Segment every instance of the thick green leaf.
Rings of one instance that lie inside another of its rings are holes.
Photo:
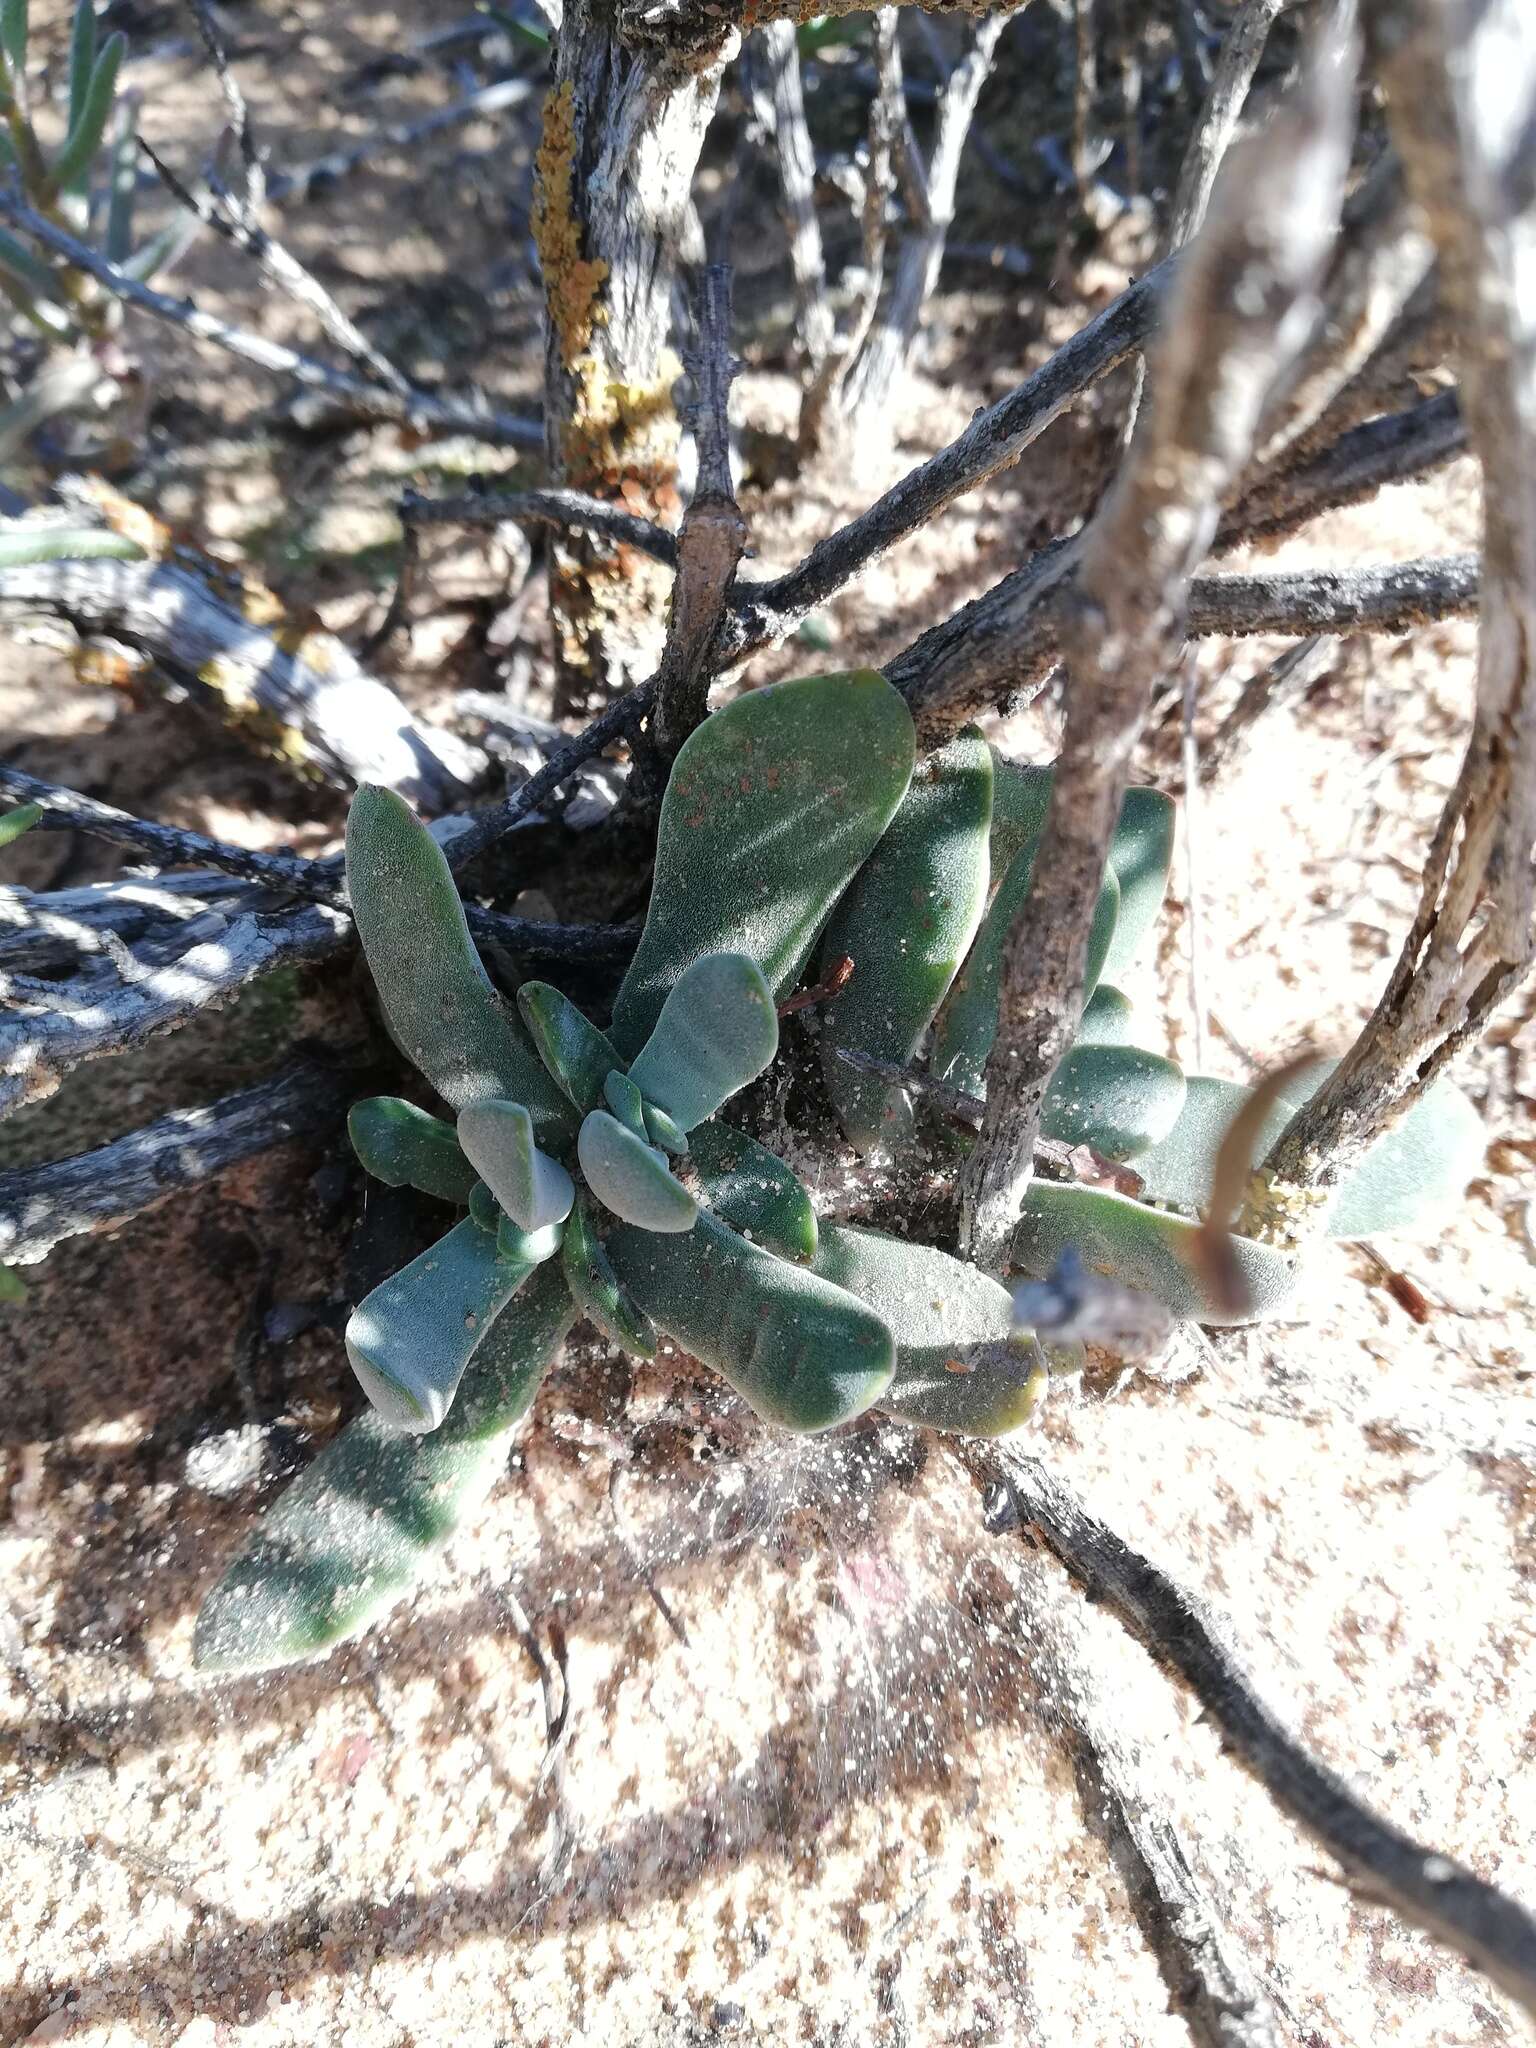
[[[453,1127],[401,1098],[381,1096],[360,1101],[348,1113],[348,1131],[355,1153],[367,1172],[388,1186],[411,1186],[435,1198],[465,1206],[477,1175],[461,1150]]]
[[[784,1258],[801,1264],[814,1259],[819,1234],[816,1214],[804,1186],[788,1166],[755,1140],[716,1119],[702,1125],[692,1134],[691,1154],[709,1210],[733,1229]]]
[[[1002,959],[1008,936],[1027,896],[1037,841],[1025,847],[1015,858],[982,923],[967,960],[937,1020],[931,1066],[934,1076],[973,1095],[984,1095],[986,1062],[996,1035]],[[1089,994],[1095,987],[1114,932],[1119,900],[1118,885],[1112,868],[1106,872],[1090,935],[1086,983]]]
[[[102,142],[111,112],[119,68],[126,50],[126,37],[120,32],[112,35],[97,56],[84,96],[82,108],[50,170],[50,181],[56,191],[67,191],[85,181]]]
[[[1231,1242],[1253,1306],[1248,1314],[1233,1316],[1216,1308],[1199,1281],[1195,1254],[1196,1223],[1110,1191],[1036,1180],[1028,1191],[1013,1242],[1014,1259],[1027,1275],[1045,1277],[1063,1250],[1074,1248],[1086,1266],[1154,1297],[1176,1315],[1210,1323],[1253,1321],[1275,1313],[1289,1295],[1298,1276],[1295,1262],[1275,1250],[1239,1238]]]
[[[1103,971],[1118,975],[1132,960],[1159,915],[1164,900],[1174,847],[1176,808],[1171,799],[1156,789],[1140,787],[1126,791],[1109,856],[1120,886],[1120,913]]]
[[[348,1425],[275,1503],[201,1607],[194,1637],[194,1661],[204,1671],[263,1669],[312,1658],[373,1623],[394,1605],[489,1491],[505,1465],[505,1439],[528,1411],[546,1369],[576,1315],[560,1270],[551,1266],[536,1274],[480,1343],[449,1418],[432,1435],[399,1435],[369,1410]]]
[[[71,130],[78,124],[88,96],[97,53],[96,17],[93,0],[77,0],[72,26],[69,63],[69,126]]]
[[[791,988],[830,912],[887,825],[910,781],[914,756],[912,720],[900,695],[874,670],[790,681],[750,692],[708,718],[690,736],[676,759],[662,808],[654,880],[646,927],[615,1006],[612,1034],[622,1052],[638,1051],[654,1026],[668,992],[690,962],[710,953],[739,950],[755,960],[778,998]]]
[[[28,38],[29,14],[28,0],[0,0],[0,45],[13,79],[24,76]]]
[[[578,1138],[578,1157],[582,1173],[593,1193],[612,1214],[652,1232],[677,1233],[689,1231],[698,1212],[695,1200],[671,1172],[663,1154],[640,1138],[605,1110],[594,1110],[583,1122]]]
[[[645,1102],[639,1090],[621,1066],[608,1073],[603,1085],[602,1095],[609,1111],[622,1126],[643,1142],[651,1142],[645,1119]]]
[[[826,1086],[846,1133],[860,1150],[906,1151],[915,1137],[913,1106],[904,1091],[853,1069],[836,1055],[844,1046],[905,1065],[926,1033],[974,937],[987,903],[993,774],[991,753],[979,734],[967,730],[919,771],[884,836],[855,879],[827,928],[820,951],[823,973],[844,956],[854,961],[853,979],[822,1012],[821,1041]]]
[[[1176,1064],[1154,1053],[1128,1046],[1078,1043],[1066,1053],[1053,1076],[1043,1102],[1041,1132],[1046,1138],[1069,1145],[1086,1144],[1112,1160],[1131,1160],[1165,1137],[1176,1121],[1185,1098],[1185,1078]]]
[[[28,1291],[19,1274],[10,1265],[0,1264],[0,1303],[9,1302],[18,1302],[26,1299]]]
[[[526,1104],[541,1143],[559,1145],[570,1140],[576,1119],[493,987],[470,938],[463,906],[443,852],[407,805],[391,791],[366,785],[353,798],[347,825],[347,879],[354,915],[388,1028],[402,1051],[456,1110],[494,1097]]]
[[[109,261],[121,267],[132,253],[135,203],[137,194],[137,106],[135,96],[127,93],[118,100],[108,163],[108,208],[103,247]]]
[[[375,1409],[390,1427],[411,1432],[435,1431],[448,1413],[468,1362],[494,1321],[533,1269],[532,1263],[500,1257],[497,1240],[470,1217],[368,1295],[350,1316],[345,1335],[348,1360]]]
[[[656,1356],[656,1330],[618,1279],[598,1231],[594,1206],[585,1194],[580,1194],[566,1227],[561,1247],[562,1268],[574,1302],[599,1330],[622,1349],[647,1359]]]
[[[1120,1045],[1129,1043],[1132,1025],[1132,1004],[1118,989],[1102,982],[1095,990],[1084,1009],[1075,1045]]]
[[[642,1116],[645,1135],[649,1141],[671,1156],[680,1158],[687,1156],[689,1149],[688,1135],[673,1119],[651,1102],[643,1102]]]
[[[535,1142],[532,1119],[522,1104],[492,1100],[469,1105],[460,1114],[456,1133],[463,1152],[491,1190],[500,1206],[523,1232],[536,1233],[563,1221],[571,1210],[575,1188],[567,1169],[541,1151]]]
[[[542,982],[527,982],[517,992],[518,1007],[541,1061],[574,1106],[584,1115],[603,1101],[603,1083],[611,1071],[623,1071],[624,1064],[608,1039],[562,992]]]
[[[647,1104],[655,1104],[684,1134],[712,1115],[724,1102],[764,1071],[778,1051],[778,1022],[773,994],[755,961],[738,952],[706,955],[686,968],[666,998],[653,1031],[631,1067],[629,1077]]]
[[[1327,1235],[1346,1240],[1415,1227],[1458,1202],[1482,1161],[1487,1139],[1479,1116],[1463,1094],[1450,1083],[1441,1080],[1390,1134],[1373,1146],[1339,1188],[1328,1216]],[[1196,1213],[1209,1201],[1216,1155],[1228,1125],[1249,1091],[1236,1083],[1190,1076],[1184,1109],[1163,1141],[1136,1161],[1146,1197]],[[1274,1142],[1297,1109],[1319,1088],[1335,1063],[1319,1063],[1286,1088],[1266,1119],[1255,1148],[1255,1164]]]
[[[870,1230],[828,1224],[822,1227],[815,1271],[875,1309],[891,1331],[897,1348],[894,1376],[877,1404],[883,1410],[936,1429],[989,1437],[1006,1434],[1026,1421],[1037,1404],[1045,1379],[1031,1341],[1014,1337],[1011,1293],[977,1269],[929,1246],[910,1244]],[[977,1345],[1007,1347],[990,1360],[971,1361],[964,1354]]]
[[[994,774],[993,803],[990,838],[991,870],[994,883],[1006,875],[1021,851],[1038,839],[1044,824],[1053,782],[1052,768],[1014,761],[992,749]]]
[[[33,827],[43,815],[43,806],[35,802],[29,802],[15,807],[0,814],[0,848],[8,846]]]
[[[475,1182],[469,1197],[470,1217],[495,1239],[498,1255],[502,1260],[529,1267],[543,1263],[560,1251],[563,1235],[563,1222],[557,1222],[531,1231],[522,1229],[500,1206],[490,1188],[482,1179]]]
[[[607,1243],[617,1273],[648,1316],[686,1350],[727,1379],[762,1419],[800,1433],[828,1430],[864,1411],[886,1391],[895,1361],[890,1329],[871,1309],[804,1267],[793,1265],[750,1243],[706,1212],[690,1232],[662,1238],[628,1226],[614,1230]]]

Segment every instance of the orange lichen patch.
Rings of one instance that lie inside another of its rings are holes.
[[[541,140],[535,156],[535,189],[530,228],[540,257],[550,321],[558,340],[562,362],[572,372],[588,346],[598,313],[598,294],[609,273],[606,261],[588,259],[583,252],[583,228],[574,211],[574,175],[576,144],[574,88],[568,79],[545,97]]]

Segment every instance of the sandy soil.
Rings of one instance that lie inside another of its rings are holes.
[[[259,1679],[204,1683],[190,1672],[192,1615],[250,1521],[355,1403],[329,1319],[276,1342],[272,1310],[342,1297],[359,1195],[327,1138],[273,1154],[119,1232],[60,1248],[0,1335],[0,2040],[199,2048],[431,2048],[446,2043],[1173,2048],[1186,2040],[1062,1728],[1052,1564],[982,1532],[973,1492],[940,1440],[877,1422],[817,1444],[778,1440],[684,1360],[633,1373],[580,1341],[567,1350],[487,1510],[406,1610],[319,1666]],[[1527,1899],[1536,1898],[1536,1681],[1530,1623],[1536,1456],[1530,1353],[1536,1031],[1527,1005],[1461,1075],[1488,1118],[1489,1156],[1461,1211],[1399,1258],[1435,1308],[1427,1328],[1410,1323],[1358,1250],[1326,1250],[1293,1321],[1187,1344],[1167,1374],[1045,1414],[1038,1440],[1095,1507],[1224,1618],[1233,1645],[1310,1744],[1396,1820]],[[1163,950],[1134,985],[1148,1040],[1193,1060],[1186,948],[1196,898],[1215,1073],[1348,1036],[1373,1000],[1411,903],[1421,846],[1454,769],[1469,702],[1469,633],[1455,626],[1403,643],[1352,643],[1300,711],[1277,713],[1197,809],[1195,872],[1180,861]],[[1515,2042],[1519,2022],[1482,1979],[1346,1890],[1106,1616],[1083,1611],[1081,1652],[1102,1710],[1134,1732],[1145,1782],[1281,2016],[1285,2048]],[[81,689],[58,656],[36,651],[4,677],[0,721],[28,767],[251,843],[324,841],[339,807],[288,786],[184,710]],[[263,566],[348,629],[378,602],[357,558],[406,466],[386,435],[310,451],[282,434],[183,478],[186,519],[284,559]],[[763,566],[782,564],[933,447],[1124,281],[1105,255],[1061,304],[1008,288],[938,302],[935,345],[868,477],[744,494]],[[828,610],[835,659],[875,660],[1014,562],[1070,499],[1105,426],[1094,406]],[[18,1159],[95,1141],[258,1073],[325,1014],[303,985],[72,1082],[8,1129]],[[1473,483],[1461,468],[1290,543],[1290,561],[1402,556],[1473,541]],[[428,705],[485,673],[476,627],[492,606],[464,556],[465,591],[426,602],[398,679]],[[313,108],[360,49],[295,14],[250,65],[263,109],[298,81]],[[58,840],[16,848],[19,880],[105,872],[105,856]],[[160,59],[165,133],[212,117],[189,63]],[[1206,648],[1204,729],[1268,650]],[[392,289],[381,248],[398,183],[339,256]],[[787,424],[791,387],[770,363],[742,380],[743,413]],[[510,313],[491,382],[513,403],[531,357]],[[221,372],[182,400],[209,418],[252,399]],[[395,266],[452,272],[429,215]],[[352,194],[304,217],[302,240],[334,246]],[[1178,732],[1148,739],[1145,774],[1178,786]],[[1022,754],[1049,750],[1052,712],[1041,706],[1006,735]],[[220,255],[201,274],[249,314],[256,297]],[[414,165],[410,201],[452,213],[452,191]],[[1012,361],[976,357],[1011,322],[1032,338]],[[764,678],[826,663],[799,646],[764,659]],[[454,221],[469,265],[493,207]]]

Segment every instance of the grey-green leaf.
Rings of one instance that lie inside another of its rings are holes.
[[[1015,858],[984,919],[963,968],[937,1019],[931,1067],[935,1077],[976,1096],[984,1094],[986,1062],[996,1035],[1002,958],[1010,931],[1027,898],[1036,842],[1025,847]],[[1090,934],[1086,987],[1090,996],[1097,983],[1114,931],[1119,905],[1118,884],[1112,868],[1106,871]]]
[[[626,1226],[612,1232],[607,1245],[614,1268],[643,1310],[687,1351],[727,1379],[763,1420],[799,1432],[818,1432],[835,1427],[864,1411],[884,1394],[894,1367],[894,1343],[884,1320],[843,1289],[748,1242],[711,1215],[701,1214],[692,1232],[663,1238]]]
[[[695,1200],[671,1172],[662,1153],[637,1136],[606,1110],[593,1110],[583,1122],[578,1138],[578,1159],[586,1183],[611,1214],[658,1234],[689,1231],[698,1212]]]
[[[749,692],[705,720],[688,738],[674,765],[662,807],[653,887],[645,930],[616,1002],[612,1033],[622,1052],[634,1053],[649,1036],[668,992],[689,963],[707,954],[735,949],[754,959],[777,998],[792,986],[830,912],[887,825],[908,786],[914,759],[913,723],[902,698],[877,671],[800,679]]]
[[[44,813],[42,804],[29,802],[0,813],[0,849],[8,846],[18,839],[38,822]]]
[[[1249,1312],[1234,1316],[1216,1307],[1201,1284],[1195,1242],[1198,1227],[1194,1222],[1109,1191],[1076,1185],[1035,1180],[1029,1188],[1013,1242],[1014,1257],[1024,1272],[1038,1278],[1050,1273],[1062,1251],[1075,1248],[1086,1266],[1154,1297],[1177,1316],[1212,1323],[1256,1321],[1277,1311],[1292,1291],[1297,1277],[1296,1261],[1271,1248],[1236,1237],[1231,1242],[1251,1303]]]
[[[535,1234],[563,1221],[571,1210],[575,1188],[567,1169],[540,1150],[535,1140],[531,1115],[522,1104],[493,1099],[465,1107],[458,1118],[457,1137],[465,1156],[488,1185],[500,1205],[522,1231]]]
[[[354,796],[347,823],[347,879],[354,914],[384,1015],[396,1044],[456,1110],[493,1097],[520,1102],[529,1108],[541,1144],[568,1143],[575,1124],[570,1107],[531,1049],[518,1024],[493,987],[470,938],[463,906],[443,852],[407,805],[391,791],[366,785]]]
[[[453,1127],[409,1102],[397,1097],[375,1097],[354,1104],[348,1115],[348,1130],[354,1151],[367,1172],[390,1187],[408,1185],[436,1198],[465,1207],[477,1176],[461,1150]]]
[[[516,998],[520,1014],[543,1064],[563,1092],[583,1116],[603,1101],[603,1084],[610,1071],[623,1070],[623,1063],[609,1040],[567,997],[549,984],[528,981],[519,988]]]
[[[1105,963],[1104,972],[1118,975],[1130,964],[1162,908],[1172,860],[1177,809],[1171,799],[1158,790],[1138,786],[1126,792],[1108,856],[1119,882],[1120,906],[1116,928]]]
[[[77,0],[72,26],[69,63],[69,127],[72,131],[78,123],[86,103],[96,58],[97,42],[94,0]]]
[[[574,1302],[602,1333],[622,1349],[644,1358],[654,1358],[657,1340],[654,1327],[619,1280],[598,1231],[594,1207],[584,1193],[578,1199],[567,1224],[561,1247],[562,1267]]]
[[[705,955],[686,968],[666,998],[648,1041],[631,1066],[629,1079],[647,1103],[657,1105],[685,1134],[713,1114],[723,1103],[758,1076],[772,1061],[778,1048],[778,1022],[773,994],[755,961],[740,952]]]
[[[814,1259],[818,1240],[818,1221],[807,1191],[792,1170],[773,1153],[742,1132],[714,1118],[692,1133],[691,1154],[709,1210],[733,1229],[784,1258],[802,1264]]]
[[[1074,1045],[1120,1045],[1129,1043],[1132,1027],[1132,1005],[1120,990],[1106,983],[1100,983],[1085,1006]]]
[[[55,190],[68,191],[85,180],[102,142],[111,112],[117,77],[126,46],[126,37],[121,32],[112,35],[97,56],[78,116],[49,172]]]
[[[470,1358],[496,1318],[534,1268],[498,1256],[497,1240],[468,1217],[420,1256],[372,1291],[349,1317],[345,1347],[352,1368],[376,1410],[390,1427],[409,1432],[435,1431],[448,1412]]]
[[[1467,1098],[1448,1081],[1439,1081],[1393,1131],[1374,1145],[1338,1189],[1327,1220],[1327,1235],[1346,1240],[1415,1227],[1458,1201],[1481,1163],[1487,1139],[1481,1121]],[[1136,1161],[1145,1197],[1197,1213],[1209,1201],[1216,1155],[1230,1120],[1250,1091],[1236,1084],[1197,1075],[1190,1078],[1184,1108],[1164,1140]],[[1335,1063],[1315,1065],[1284,1090],[1265,1122],[1254,1151],[1261,1158],[1303,1102],[1316,1092]]]
[[[1011,1294],[987,1275],[935,1248],[901,1241],[879,1232],[839,1225],[824,1225],[814,1270],[874,1308],[890,1329],[896,1345],[895,1374],[877,1405],[883,1410],[939,1430],[991,1437],[1007,1434],[1027,1420],[1038,1402],[1043,1379],[1031,1344],[1014,1339]],[[991,1356],[973,1361],[966,1354],[975,1346],[997,1347]]]
[[[1043,1102],[1041,1132],[1046,1138],[1069,1145],[1085,1144],[1111,1160],[1131,1160],[1150,1148],[1170,1132],[1183,1106],[1186,1090],[1185,1077],[1176,1064],[1154,1053],[1130,1046],[1077,1043],[1065,1054],[1050,1082]]]
[[[203,1604],[194,1635],[194,1662],[204,1671],[261,1670],[317,1656],[376,1621],[395,1604],[489,1491],[505,1465],[505,1438],[523,1418],[575,1314],[563,1277],[553,1265],[540,1271],[498,1319],[478,1348],[447,1422],[430,1436],[401,1435],[368,1410],[346,1427],[275,1503]]]
[[[859,1150],[907,1151],[915,1135],[912,1105],[904,1091],[852,1068],[836,1055],[843,1046],[903,1065],[912,1058],[969,948],[987,904],[993,785],[992,756],[980,734],[967,730],[919,771],[885,834],[855,879],[828,926],[820,952],[823,974],[845,956],[854,962],[851,982],[822,1010],[821,1043],[826,1088],[847,1134]]]

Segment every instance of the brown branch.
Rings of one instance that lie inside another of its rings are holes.
[[[1151,364],[1157,400],[1138,429],[1124,471],[1081,542],[1072,604],[1062,623],[1062,645],[1071,678],[1063,741],[1029,895],[1004,952],[996,1038],[987,1061],[987,1120],[961,1181],[961,1241],[978,1265],[1001,1272],[1030,1172],[1045,1089],[1080,1020],[1089,929],[1112,834],[1153,687],[1179,649],[1191,579],[1213,538],[1221,503],[1248,459],[1263,403],[1305,328],[1338,217],[1353,119],[1352,15],[1346,2],[1330,12],[1297,89],[1265,134],[1230,154],[1206,225],[1189,251]]]
[[[1219,1730],[1229,1750],[1274,1802],[1320,1842],[1364,1894],[1385,1903],[1411,1925],[1458,1952],[1525,2009],[1536,2017],[1536,1920],[1524,1907],[1438,1851],[1424,1848],[1362,1804],[1336,1775],[1306,1753],[1257,1694],[1247,1676],[1185,1592],[1084,1507],[1061,1478],[1033,1459],[1002,1447],[974,1444],[957,1453],[984,1492],[987,1527],[996,1535],[1023,1525],[1035,1534],[1095,1601],[1111,1610],[1160,1667],[1188,1687]]]
[[[1253,1181],[1237,1228],[1266,1242],[1290,1248],[1324,1226],[1330,1192],[1368,1146],[1395,1125],[1526,975],[1536,954],[1532,850],[1536,835],[1536,336],[1536,42],[1502,0],[1373,0],[1367,16],[1400,150],[1439,251],[1445,294],[1461,325],[1462,403],[1484,473],[1484,557],[1476,709],[1463,765],[1429,849],[1419,907],[1385,991],[1353,1047],[1281,1135]]]
[[[172,1111],[139,1130],[89,1152],[50,1163],[0,1172],[0,1260],[18,1265],[33,1264],[66,1239],[119,1224],[261,1152],[301,1135],[310,1140],[342,1117],[353,1089],[339,1071],[306,1061],[290,1065],[272,1077],[203,1108]]]
[[[1274,661],[1258,671],[1243,686],[1234,705],[1200,753],[1199,782],[1209,786],[1240,752],[1254,724],[1267,712],[1297,701],[1337,660],[1340,643],[1336,636],[1322,635],[1301,640]]]
[[[571,489],[537,489],[499,494],[475,490],[433,500],[407,489],[398,506],[402,525],[410,529],[444,525],[488,529],[507,523],[548,525],[555,528],[584,530],[634,548],[673,568],[678,560],[678,537],[666,528],[606,500]]]
[[[711,674],[710,653],[748,536],[747,524],[736,501],[731,475],[728,411],[731,384],[740,367],[731,352],[731,274],[727,265],[711,264],[702,273],[698,300],[696,345],[684,358],[696,394],[689,418],[698,456],[696,488],[682,522],[666,643],[655,678],[650,737],[657,763],[664,772],[685,740],[706,715]]]

